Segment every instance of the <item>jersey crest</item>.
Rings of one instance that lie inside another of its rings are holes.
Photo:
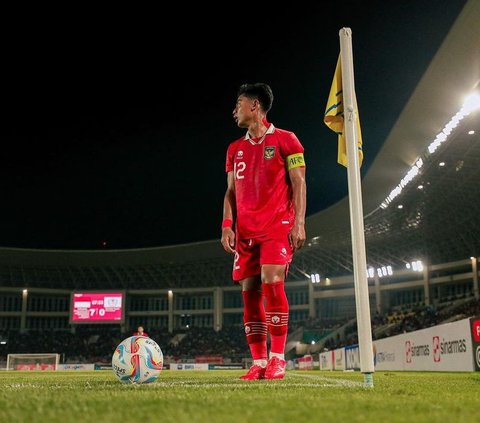
[[[264,159],[268,159],[266,160],[272,159],[275,155],[275,147],[273,146],[265,146],[264,151]]]

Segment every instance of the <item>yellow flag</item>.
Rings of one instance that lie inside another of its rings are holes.
[[[348,163],[347,158],[346,144],[344,130],[344,109],[343,102],[342,79],[341,64],[340,55],[339,55],[329,95],[324,118],[324,123],[333,131],[338,134],[338,153],[337,162],[346,167]],[[354,93],[354,102],[356,114],[357,141],[359,157],[359,166],[361,166],[363,161],[362,140],[360,121],[358,113],[356,98]]]

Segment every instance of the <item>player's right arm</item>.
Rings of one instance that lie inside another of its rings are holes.
[[[224,198],[223,213],[223,220],[229,219],[233,222],[236,210],[235,203],[236,198],[235,197],[234,172],[230,170],[227,174],[227,187]],[[235,234],[232,227],[227,226],[222,228],[222,233],[221,242],[223,247],[227,252],[231,253],[235,253]]]

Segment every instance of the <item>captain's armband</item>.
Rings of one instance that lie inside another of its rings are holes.
[[[305,166],[304,156],[303,153],[296,153],[291,155],[287,156],[287,170],[290,170],[297,167],[301,167]]]

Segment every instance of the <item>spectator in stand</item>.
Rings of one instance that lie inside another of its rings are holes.
[[[145,333],[143,326],[138,326],[137,331],[136,331],[132,334],[135,336],[142,336],[149,337],[149,335],[146,331]]]

